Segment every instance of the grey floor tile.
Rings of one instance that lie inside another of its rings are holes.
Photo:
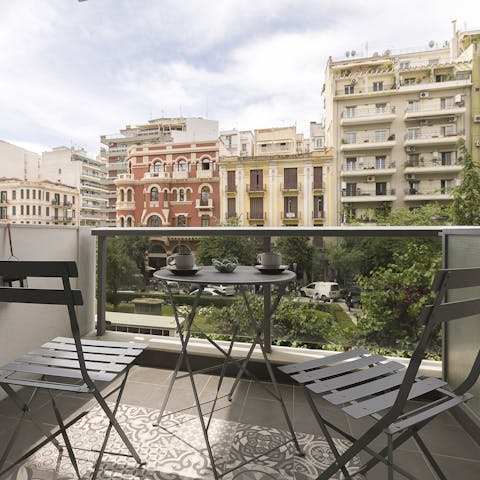
[[[251,402],[249,403],[247,398],[240,420],[241,423],[278,428],[286,431],[287,425],[281,406],[276,402],[264,399],[255,399],[255,402]],[[287,406],[288,413],[292,418],[292,409]]]
[[[471,460],[467,460],[451,457],[435,455],[435,459],[444,473],[449,479],[474,480],[478,480],[480,477],[480,457],[477,461]]]
[[[145,383],[157,385],[168,385],[170,379],[172,374],[172,370],[155,368],[133,366],[129,374],[128,381],[133,381],[141,383]]]

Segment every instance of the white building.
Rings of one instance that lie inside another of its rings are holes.
[[[42,178],[55,182],[69,185],[77,189],[80,195],[80,225],[103,226],[107,225],[108,209],[108,192],[105,185],[106,177],[106,167],[102,161],[93,159],[87,156],[85,150],[81,149],[77,150],[62,146],[42,153],[41,174]]]
[[[2,177],[13,178],[17,178],[30,181],[36,181],[40,179],[40,157],[37,153],[29,151],[23,148],[4,141],[0,140],[0,174]]]

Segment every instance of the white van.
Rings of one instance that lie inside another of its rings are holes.
[[[340,298],[340,288],[338,283],[332,282],[314,282],[300,289],[300,291],[302,296],[310,297],[312,298],[317,297],[323,301],[333,301]]]

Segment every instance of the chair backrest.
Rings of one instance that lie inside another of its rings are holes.
[[[425,326],[422,335],[409,363],[403,382],[392,410],[398,413],[403,409],[425,354],[426,349],[433,336],[436,327],[444,322],[466,318],[470,316],[480,314],[480,268],[456,268],[454,269],[441,269],[436,272],[432,286],[432,290],[437,292],[433,304],[424,307],[419,320]],[[460,395],[466,393],[475,383],[480,375],[480,345],[471,369],[467,374],[464,381],[453,391]],[[478,287],[469,296],[470,298],[458,301],[449,301],[448,290],[471,288]]]
[[[80,330],[75,310],[75,305],[83,305],[83,298],[80,290],[71,289],[70,278],[78,277],[78,270],[75,262],[71,261],[0,261],[0,277],[4,283],[13,286],[0,286],[0,302],[54,305],[63,305],[67,306],[72,334],[77,350],[79,365],[84,381],[89,385],[93,384],[87,372],[81,343]],[[18,280],[21,286],[28,277],[49,278],[58,278],[62,280],[63,289],[41,288],[33,288],[22,286],[17,287],[12,284]]]

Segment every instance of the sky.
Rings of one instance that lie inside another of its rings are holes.
[[[138,0],[0,0],[0,139],[40,152],[62,145],[85,149],[94,157],[100,149],[100,134],[115,134],[126,125],[137,125],[159,117],[196,116],[218,120],[222,131],[234,128],[241,130],[295,125],[308,137],[310,121],[321,121],[323,116],[322,86],[327,58],[343,59],[346,51],[356,50],[357,55],[400,49],[426,49],[431,39],[440,46],[451,37],[453,19],[460,30],[480,28],[478,2],[470,0],[404,0],[400,2],[383,0]]]

